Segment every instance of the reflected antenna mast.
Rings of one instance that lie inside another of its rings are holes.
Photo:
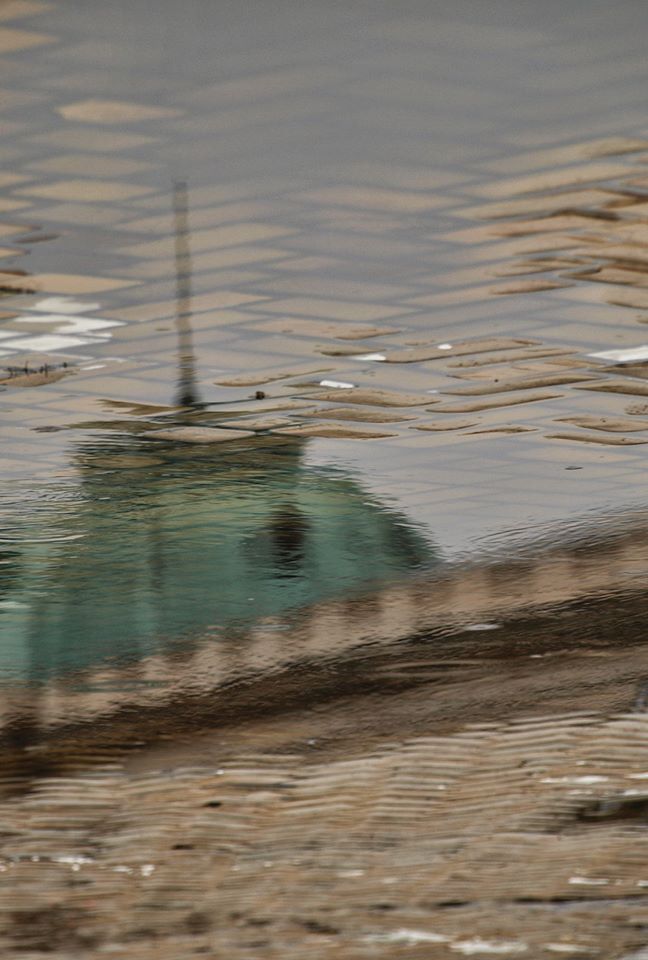
[[[196,370],[191,323],[192,276],[188,210],[188,190],[186,181],[176,180],[173,186],[173,202],[175,237],[176,297],[176,326],[178,337],[178,353],[179,363],[176,402],[182,407],[191,407],[199,404],[199,397],[196,381]]]

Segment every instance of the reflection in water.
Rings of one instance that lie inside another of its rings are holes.
[[[309,528],[309,522],[303,513],[293,504],[289,503],[280,507],[269,522],[268,529],[273,549],[273,557],[281,576],[299,576],[303,568],[306,541]]]
[[[255,441],[249,445],[207,450],[156,442],[142,451],[142,442],[81,448],[76,459],[82,476],[81,487],[64,488],[39,500],[36,512],[14,510],[6,539],[12,542],[2,581],[4,593],[0,603],[0,676],[37,680],[107,661],[134,660],[196,635],[207,627],[223,636],[255,620],[311,605],[326,598],[341,597],[435,563],[435,552],[425,538],[399,515],[371,500],[353,479],[331,470],[309,469],[302,464],[302,443]]]
[[[2,549],[0,552],[0,601],[9,595],[10,590],[14,589],[20,577],[20,564],[21,556],[19,551],[8,549]]]
[[[176,292],[176,324],[178,336],[178,356],[179,366],[176,402],[181,406],[189,407],[198,403],[199,398],[195,380],[195,359],[192,339],[191,318],[191,255],[189,233],[187,182],[176,181],[173,194],[175,238]]]

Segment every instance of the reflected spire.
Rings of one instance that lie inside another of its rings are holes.
[[[195,359],[192,337],[191,319],[191,255],[189,235],[188,204],[188,193],[186,181],[174,181],[173,200],[175,235],[176,295],[176,325],[178,336],[178,353],[179,363],[176,401],[178,405],[188,407],[196,405],[200,400],[196,384]]]

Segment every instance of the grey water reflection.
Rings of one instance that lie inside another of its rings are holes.
[[[209,450],[157,441],[125,440],[121,443],[96,443],[80,447],[76,456],[81,482],[32,491],[20,506],[5,502],[7,520],[0,545],[0,677],[36,681],[104,662],[123,662],[143,657],[196,636],[205,627],[222,635],[264,617],[281,615],[332,597],[341,597],[433,565],[438,559],[433,544],[404,517],[368,497],[357,480],[338,471],[306,468],[302,460],[303,443],[257,441]]]

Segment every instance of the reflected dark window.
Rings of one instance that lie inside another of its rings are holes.
[[[307,539],[310,525],[304,514],[296,506],[287,504],[275,513],[269,525],[268,530],[271,541],[271,550],[279,575],[294,575],[302,569],[304,563]]]
[[[0,597],[4,597],[11,589],[15,587],[20,577],[21,569],[21,557],[19,552],[14,550],[2,550],[0,553]]]
[[[93,439],[78,449],[79,488],[67,487],[39,513],[37,532],[19,504],[12,520],[19,547],[0,554],[0,640],[0,674],[39,680],[108,663],[132,663],[182,643],[190,644],[206,630],[221,638],[264,618],[288,617],[330,598],[352,597],[439,561],[436,548],[403,516],[369,497],[357,479],[322,468],[312,469],[303,460],[304,443],[269,438],[207,450],[167,441],[151,441],[145,437]]]

